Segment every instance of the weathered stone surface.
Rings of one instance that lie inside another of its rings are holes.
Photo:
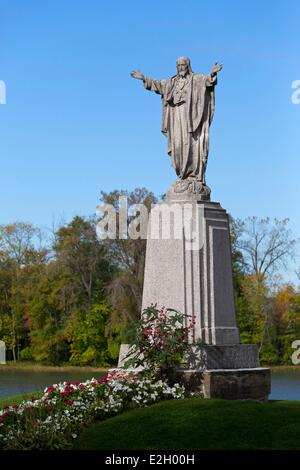
[[[196,345],[192,346],[193,352],[184,360],[183,365],[185,369],[194,370],[223,369],[233,369],[256,368],[260,366],[258,349],[256,345],[238,345],[216,346],[204,344],[200,346]],[[125,357],[129,354],[130,346],[129,344],[122,344],[120,350],[118,367],[123,367],[125,362]]]
[[[230,400],[233,399],[244,399],[267,400],[271,389],[271,380],[270,369],[266,368],[248,368],[250,369],[228,370],[208,370],[203,373],[203,377],[202,390],[205,398],[221,398]]]
[[[177,371],[177,380],[184,384],[187,390],[194,392],[198,392],[202,393],[205,399],[216,398],[231,400],[242,399],[250,399],[263,401],[267,401],[271,388],[271,380],[270,369],[266,368],[249,368],[245,369],[237,369],[233,370],[228,369],[199,371],[200,370],[184,370],[182,369]]]
[[[214,88],[217,83],[217,74],[222,68],[223,64],[215,64],[210,73],[206,75],[194,73],[191,68],[190,59],[186,57],[181,57],[176,61],[177,74],[169,79],[159,80],[146,77],[142,72],[136,71],[131,72],[131,76],[136,79],[142,80],[146,89],[162,96],[162,131],[168,139],[168,153],[172,159],[172,164],[178,177],[175,189],[179,191],[197,192],[203,196],[204,192],[209,199],[210,189],[206,186],[205,177],[209,147],[209,128],[213,118],[215,105]]]
[[[130,346],[129,344],[121,344],[120,348],[118,364],[118,368],[123,367],[127,359],[125,359],[129,352]]]
[[[118,364],[117,368],[123,368],[126,362],[127,361],[132,357],[130,354],[130,349],[131,345],[129,344],[121,344],[120,349]],[[131,369],[129,370],[137,372],[143,370],[143,367],[139,367],[134,369]],[[141,354],[140,358],[142,359],[143,357]]]
[[[250,344],[248,345],[244,344],[220,346],[208,345],[204,345],[199,346],[195,345],[193,348],[193,352],[187,359],[187,363],[186,365],[188,369],[197,369],[201,370],[212,369],[231,369],[254,368],[260,367],[258,347]]]
[[[199,340],[206,344],[219,345],[239,344],[239,334],[236,324],[232,274],[230,241],[228,217],[225,210],[217,203],[192,201],[183,197],[182,201],[176,200],[175,206],[169,198],[161,207],[167,206],[171,213],[181,214],[175,209],[176,203],[182,210],[182,223],[180,227],[180,218],[170,218],[170,232],[174,237],[166,239],[159,238],[155,239],[151,236],[154,223],[154,211],[151,212],[147,245],[142,308],[148,307],[151,303],[176,309],[192,317],[196,322],[191,340],[195,342]],[[190,208],[194,216],[191,221],[192,226],[189,230],[185,222],[185,212]],[[164,214],[159,220],[155,214],[157,224],[161,224],[165,229],[167,222]],[[181,239],[174,238],[176,233],[182,234]]]

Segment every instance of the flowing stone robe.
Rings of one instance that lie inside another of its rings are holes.
[[[144,83],[145,88],[162,96],[162,131],[168,139],[168,153],[172,158],[172,164],[179,179],[196,178],[205,184],[205,171],[207,162],[209,147],[209,128],[213,117],[214,109],[214,87],[217,82],[217,76],[205,75],[192,73],[185,77],[174,76],[167,80],[156,80],[149,78],[145,78]]]

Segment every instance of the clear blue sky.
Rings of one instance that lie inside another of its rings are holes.
[[[160,132],[161,118],[161,97],[144,90],[141,82],[132,79],[128,73],[137,68],[153,78],[167,78],[175,73],[175,62],[178,56],[186,55],[191,58],[193,71],[207,74],[216,60],[225,63],[216,91],[216,111],[211,130],[211,142],[207,177],[213,200],[218,201],[236,218],[252,215],[282,218],[289,217],[295,236],[300,237],[299,203],[300,171],[300,107],[291,103],[291,82],[300,78],[299,1],[253,0],[249,1],[233,0],[146,1],[58,0],[0,0],[0,79],[7,83],[7,105],[0,105],[0,151],[1,158],[0,191],[1,223],[23,220],[42,226],[51,226],[52,218],[69,220],[74,214],[91,215],[97,206],[100,190],[127,189],[144,186],[158,194],[164,193],[173,180],[175,175],[166,152],[166,140]]]

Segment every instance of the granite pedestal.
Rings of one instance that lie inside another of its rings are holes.
[[[265,400],[270,392],[270,369],[260,368],[257,345],[243,345],[239,343],[239,331],[237,327],[234,300],[229,222],[227,213],[218,203],[207,200],[198,194],[175,193],[173,185],[169,191],[165,202],[157,205],[152,209],[149,221],[142,307],[143,309],[153,304],[177,310],[186,314],[196,322],[189,339],[193,347],[193,353],[184,359],[184,363],[178,371],[178,377],[193,390],[201,390],[205,398],[252,398]],[[128,345],[122,345],[120,354],[118,367],[122,367],[124,355],[128,353]]]

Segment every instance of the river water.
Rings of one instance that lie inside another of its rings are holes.
[[[98,379],[105,375],[105,372],[70,371],[66,371],[20,370],[7,369],[1,368],[0,371],[0,398],[18,395],[25,393],[44,390],[45,387],[65,381],[69,381],[71,382],[78,381],[82,382],[94,378]]]
[[[0,398],[23,394],[29,392],[33,392],[42,390],[46,387],[61,381],[84,381],[94,377],[98,379],[104,375],[106,375],[105,372],[59,371],[47,371],[17,370],[0,368]],[[272,400],[300,400],[300,366],[299,369],[288,369],[272,371],[272,388],[270,398]]]
[[[272,370],[271,390],[271,394],[268,399],[275,400],[300,400],[300,367],[294,369]]]

